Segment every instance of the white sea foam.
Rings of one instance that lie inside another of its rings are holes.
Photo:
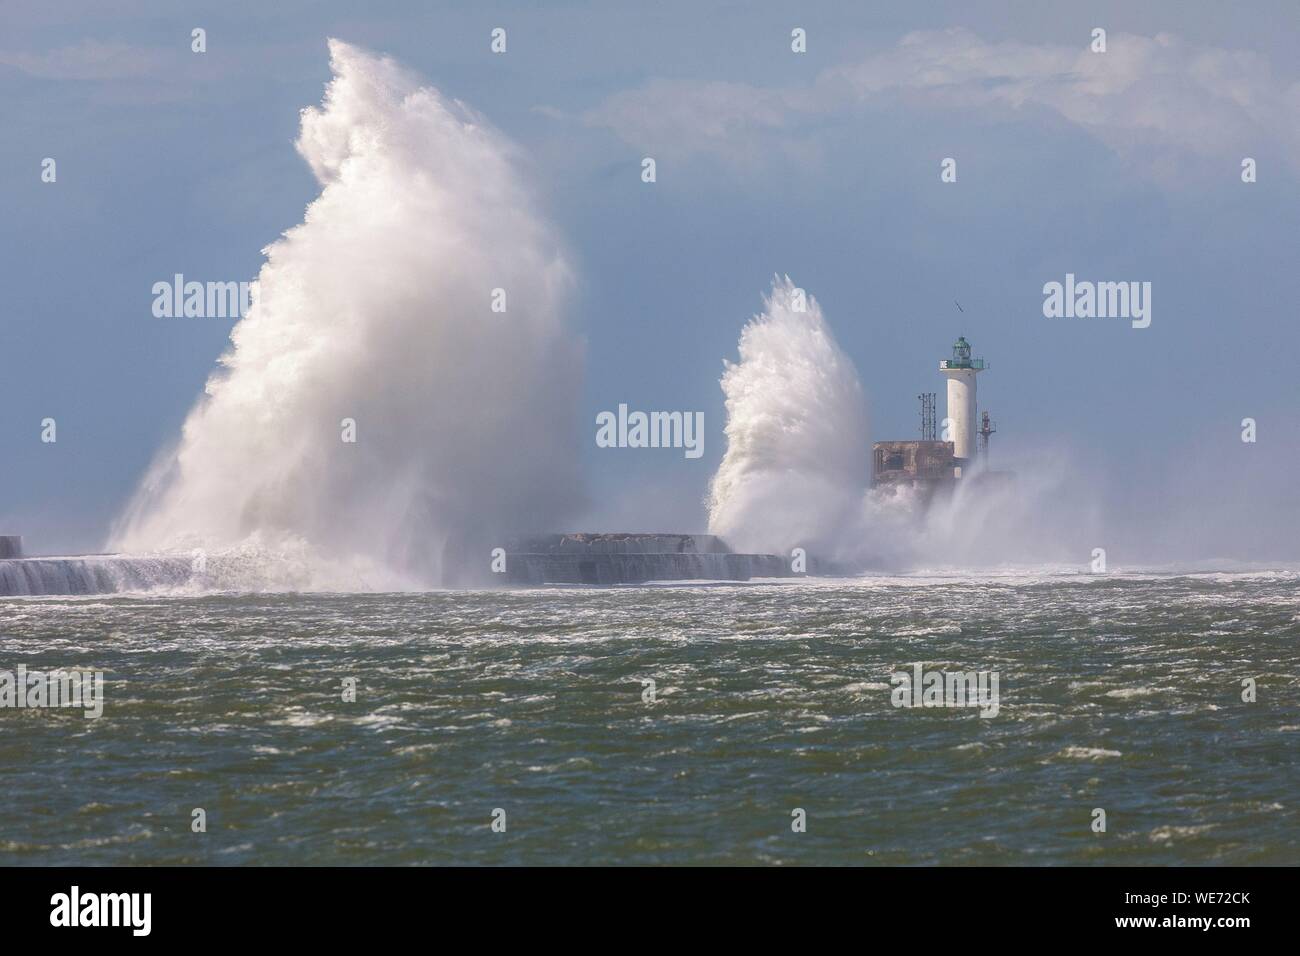
[[[1120,751],[1101,748],[1076,746],[1072,745],[1067,747],[1057,755],[1068,759],[1076,759],[1093,761],[1122,756]]]

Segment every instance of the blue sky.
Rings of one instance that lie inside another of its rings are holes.
[[[702,530],[702,498],[724,449],[720,368],[776,272],[812,292],[860,373],[871,404],[872,434],[844,440],[914,437],[919,390],[943,391],[935,367],[959,332],[994,366],[980,381],[980,401],[1000,423],[994,451],[1006,465],[1044,445],[1068,452],[1080,477],[1071,494],[1093,494],[1128,552],[1298,558],[1295,477],[1300,460],[1295,279],[1300,218],[1300,42],[1293,3],[1013,3],[855,4],[531,4],[159,3],[70,4],[7,3],[1,40],[0,277],[8,296],[0,334],[0,532],[25,534],[33,551],[96,549],[158,448],[172,439],[229,339],[229,320],[153,318],[151,284],[179,272],[199,279],[253,279],[265,245],[299,221],[319,187],[293,147],[300,109],[318,103],[328,77],[328,35],[390,54],[484,115],[522,148],[526,172],[570,248],[578,282],[572,317],[588,351],[581,415],[593,530]],[[624,402],[633,408],[703,410],[705,455],[595,448],[594,415]],[[1153,324],[1043,318],[1041,287],[1065,276],[1153,283]],[[508,53],[490,53],[489,31],[507,28]],[[808,53],[790,53],[791,28],[807,29]],[[208,53],[190,53],[190,30],[206,28]],[[1108,30],[1107,53],[1088,51],[1093,27]],[[1258,419],[1257,443],[1240,442],[1240,420]],[[940,183],[942,158],[958,160],[958,182]],[[58,421],[58,443],[40,443],[40,421]],[[658,182],[640,182],[640,159],[657,160]],[[57,159],[58,182],[41,183],[42,158]],[[1258,182],[1241,183],[1240,160],[1257,160]]]

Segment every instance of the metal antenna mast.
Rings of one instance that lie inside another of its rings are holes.
[[[934,441],[937,433],[936,404],[936,393],[922,393],[917,396],[921,405],[921,422],[920,435],[922,441]]]
[[[988,461],[989,436],[996,432],[995,423],[991,422],[989,413],[986,411],[982,413],[981,426],[979,433],[980,451],[986,465]]]

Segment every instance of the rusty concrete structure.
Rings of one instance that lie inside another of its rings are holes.
[[[954,447],[953,442],[932,440],[879,441],[873,444],[873,484],[891,483],[920,484],[952,480],[957,463],[953,455]]]

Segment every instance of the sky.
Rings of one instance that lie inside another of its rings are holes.
[[[585,342],[578,422],[586,484],[582,530],[702,531],[705,497],[725,447],[721,371],[777,274],[808,290],[859,372],[869,404],[871,435],[843,435],[845,442],[917,437],[919,391],[944,393],[936,367],[961,333],[992,366],[979,380],[980,406],[995,418],[994,463],[1014,469],[1047,450],[1067,460],[1074,479],[1060,492],[1094,502],[1119,555],[1300,559],[1300,437],[1295,282],[1300,231],[1300,33],[1294,3],[816,3],[376,3],[4,3],[0,33],[0,281],[7,294],[0,329],[0,533],[23,534],[32,553],[98,551],[159,449],[172,441],[230,339],[231,319],[154,317],[152,285],[177,273],[202,280],[252,280],[265,247],[298,222],[321,188],[294,146],[302,109],[319,103],[329,75],[329,36],[391,56],[478,112],[519,147],[522,168],[575,271],[569,320]],[[618,407],[704,412],[704,453],[595,447],[595,416]],[[1043,286],[1070,273],[1082,280],[1151,282],[1152,323],[1044,317]],[[491,52],[491,31],[506,29],[507,52]],[[791,51],[792,29],[806,30],[807,53]],[[191,52],[193,28],[206,30],[207,52]],[[57,421],[57,442],[41,442],[43,419]],[[642,182],[642,158],[656,159],[656,182]],[[1256,419],[1257,441],[1242,442],[1242,419]],[[956,159],[956,182],[941,181],[943,159]],[[56,159],[57,181],[42,182],[44,158]],[[1092,51],[1094,28],[1106,30],[1106,52]],[[1241,181],[1245,157],[1255,160],[1256,182]]]

